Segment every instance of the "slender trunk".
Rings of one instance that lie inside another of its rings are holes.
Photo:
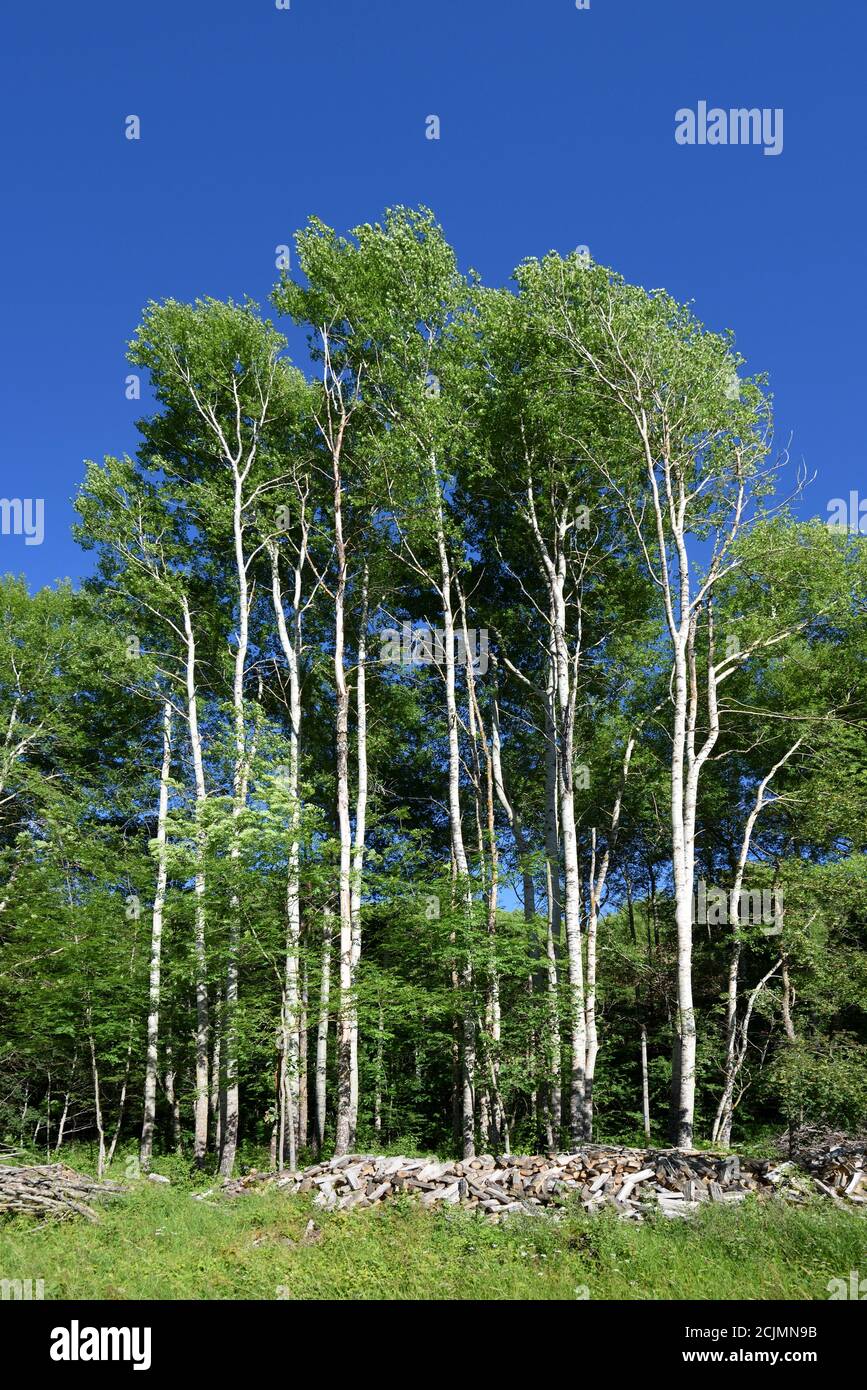
[[[234,551],[238,588],[238,629],[233,682],[233,702],[235,757],[233,773],[233,841],[231,853],[234,880],[231,899],[223,1026],[223,1043],[224,1075],[221,1100],[221,1139],[220,1174],[228,1178],[233,1172],[239,1132],[239,1104],[237,1011],[239,998],[240,904],[240,822],[247,800],[248,756],[245,711],[244,682],[249,639],[249,590],[244,549],[242,508],[243,474],[234,466],[233,524]]]
[[[158,1071],[159,1019],[161,999],[161,964],[163,921],[167,882],[167,823],[170,773],[172,753],[172,705],[166,700],[163,709],[163,751],[160,778],[156,843],[157,847],[157,878],[152,917],[149,986],[149,1011],[147,1023],[147,1042],[143,1121],[140,1145],[140,1163],[143,1171],[148,1172],[152,1157]]]
[[[685,794],[685,766],[687,735],[687,670],[686,635],[680,632],[675,641],[675,675],[671,770],[671,814],[677,953],[677,1036],[679,1053],[677,1071],[677,1111],[673,1135],[675,1147],[690,1148],[693,1140],[695,1093],[696,1034],[692,975],[693,858],[695,802],[688,803]]]
[[[356,692],[357,741],[357,783],[356,810],[350,902],[351,926],[351,980],[352,990],[350,1006],[351,1054],[350,1086],[349,1147],[355,1147],[359,1104],[357,982],[362,942],[362,924],[361,913],[368,793],[367,717],[366,684],[366,645],[368,618],[368,569],[365,563],[362,576],[361,607],[359,629]]]
[[[293,1035],[297,1046],[297,1028],[292,1026],[289,1003],[284,989],[281,1005],[281,1044],[278,1074],[279,1134],[278,1169],[284,1171],[286,1139],[288,1135],[289,1165],[291,1172],[297,1169],[297,1119],[296,1094],[290,1071],[292,1065],[290,1048]]]
[[[610,826],[605,849],[601,856],[597,854],[597,836],[595,828],[591,833],[591,861],[587,931],[587,966],[586,1023],[587,1036],[585,1074],[585,1138],[591,1138],[593,1126],[593,1088],[599,1047],[596,1008],[597,961],[597,942],[599,910],[606,883],[613,850],[618,836],[622,805],[636,738],[634,733],[627,738],[621,770],[621,782],[612,809]]]
[[[289,836],[286,899],[286,932],[284,978],[284,1006],[282,1010],[281,1089],[281,1116],[285,1117],[290,1110],[293,1117],[289,1139],[290,1165],[293,1169],[299,1140],[300,1092],[300,1050],[299,961],[301,924],[300,907],[300,823],[299,778],[301,709],[300,673],[301,647],[301,592],[306,550],[306,528],[302,528],[301,546],[295,567],[293,601],[293,633],[290,637],[284,609],[277,547],[273,543],[269,548],[272,584],[272,600],[279,637],[289,674],[290,751],[287,792],[289,801]],[[286,1119],[281,1119],[280,1168],[283,1162]]]
[[[308,1092],[308,969],[306,959],[301,966],[300,1007],[298,1036],[299,1064],[298,1142],[299,1151],[307,1148],[309,1141]]]
[[[730,1145],[733,1115],[738,1102],[734,1097],[734,1091],[745,1060],[749,1042],[749,1029],[754,1008],[757,999],[771,978],[781,968],[782,962],[780,958],[765,974],[751,992],[746,1002],[743,1017],[737,1025],[736,1036],[736,1045],[731,1075],[731,1098],[717,1137],[717,1142],[725,1146]]]
[[[586,1109],[586,1031],[584,974],[581,935],[581,896],[574,789],[575,757],[574,738],[578,676],[581,653],[582,623],[580,601],[578,607],[577,634],[571,651],[568,634],[566,592],[567,566],[566,548],[573,520],[564,511],[556,518],[552,550],[544,537],[537,518],[532,475],[528,472],[526,501],[527,510],[541,564],[549,604],[548,629],[551,704],[555,714],[558,757],[559,797],[559,828],[565,889],[564,900],[568,980],[568,1024],[570,1040],[570,1076],[568,1110],[568,1128],[573,1144],[586,1136],[588,1124]]]
[[[640,1027],[641,1037],[641,1064],[642,1086],[642,1106],[644,1133],[647,1146],[651,1144],[651,1133],[649,1091],[648,1060],[647,1047],[647,1028],[643,1022]]]
[[[336,794],[340,845],[338,910],[339,920],[339,971],[337,1108],[335,1139],[335,1155],[346,1155],[350,1150],[352,1139],[352,1101],[357,1080],[355,1076],[354,1027],[351,868],[352,840],[349,809],[348,724],[350,694],[345,671],[345,606],[347,582],[347,559],[343,528],[342,493],[339,454],[335,452],[333,467],[333,501],[337,579],[335,594],[334,661],[336,696],[335,732],[336,744]]]
[[[746,820],[729,900],[732,932],[732,948],[729,965],[726,1004],[726,1056],[723,1088],[716,1114],[711,1139],[725,1146],[730,1145],[734,1106],[734,1091],[738,1065],[738,1009],[739,969],[742,952],[742,942],[740,920],[740,896],[754,828],[759,815],[767,803],[765,792],[778,770],[795,754],[802,741],[800,737],[775,764],[759,785],[754,804]],[[782,961],[784,982],[787,974],[784,955]],[[775,880],[775,901],[778,886]]]
[[[669,1140],[672,1145],[677,1145],[679,1134],[680,1100],[680,1071],[682,1051],[682,1044],[679,1029],[679,1015],[675,1012],[671,1020],[672,1027],[671,1042],[671,1073],[668,1128],[669,1132]]]
[[[445,685],[448,734],[448,794],[450,833],[456,893],[463,906],[465,941],[459,945],[462,963],[458,973],[462,996],[461,1013],[461,1146],[464,1159],[475,1155],[475,1108],[476,1020],[473,1000],[472,889],[463,834],[460,792],[460,756],[455,661],[455,628],[452,601],[452,577],[446,542],[439,481],[434,463],[433,468],[437,499],[437,544],[440,563],[442,609],[443,613]]]
[[[547,924],[546,940],[547,996],[548,1111],[551,1132],[547,1141],[554,1148],[559,1141],[562,1102],[561,1083],[562,1049],[560,1018],[558,967],[558,951],[561,935],[561,903],[558,787],[559,783],[556,720],[553,702],[553,686],[550,679],[546,699],[546,784],[545,821]],[[549,675],[553,679],[553,663],[549,664]]]
[[[384,1012],[381,1002],[378,1011],[376,1050],[374,1104],[374,1131],[378,1138],[381,1134],[382,1128],[382,1101],[384,1054]]]
[[[206,886],[204,863],[205,857],[205,833],[202,816],[206,794],[202,745],[199,727],[196,679],[196,642],[189,605],[185,595],[183,601],[184,628],[186,641],[186,681],[187,709],[196,801],[195,809],[194,956],[196,1012],[195,1037],[194,1160],[197,1167],[204,1167],[208,1144],[209,1094],[209,1013],[206,942],[205,898]]]
[[[322,1152],[326,1127],[327,1079],[327,1060],[330,998],[330,982],[333,924],[331,908],[326,905],[323,910],[323,923],[319,1010],[316,1047],[316,1073],[315,1077],[316,1095],[315,1138],[317,1156]]]
[[[566,641],[566,618],[563,588],[565,564],[561,561],[554,590],[554,647],[557,677],[558,718],[561,742],[560,775],[560,819],[565,887],[565,919],[569,992],[569,1025],[571,1049],[571,1064],[569,1098],[569,1126],[571,1141],[576,1142],[587,1137],[588,1121],[586,1110],[586,1042],[585,993],[581,933],[581,896],[574,794],[574,742],[575,698],[574,679]]]
[[[466,604],[462,588],[458,582],[469,706],[469,729],[473,748],[480,858],[482,864],[487,860],[489,867],[486,889],[487,960],[488,994],[486,1006],[486,1023],[488,1062],[490,1077],[490,1100],[488,1124],[489,1147],[496,1151],[502,1146],[506,1121],[500,1086],[501,1015],[499,965],[497,953],[497,914],[499,879],[499,857],[495,819],[495,782],[500,801],[508,805],[500,766],[496,700],[492,701],[491,742],[489,746],[478,698],[468,630]],[[483,836],[479,811],[481,772],[478,755],[480,743],[484,764],[484,795],[485,829]],[[509,818],[517,843],[523,843],[522,832],[515,832],[516,818],[513,812]]]
[[[220,1083],[222,1072],[221,1060],[222,1056],[222,1047],[221,1012],[218,1007],[215,1023],[213,1052],[211,1066],[211,1078],[210,1109],[214,1130],[214,1147],[217,1153],[221,1152],[222,1130],[222,1112]]]
[[[105,1145],[105,1135],[100,1094],[100,1081],[96,1055],[95,1042],[92,1029],[92,1013],[89,1005],[87,1009],[88,1040],[91,1062],[91,1073],[94,1101],[95,1119],[98,1137],[98,1159],[97,1174],[98,1178],[102,1178],[105,1171],[106,1150]]]
[[[125,1111],[132,1057],[133,1037],[131,1024],[125,1064],[124,1075],[119,1099],[117,1120],[111,1143],[109,1147],[106,1159],[106,1167],[110,1168],[113,1161],[122,1130]]]
[[[788,956],[784,953],[782,959],[782,982],[783,986],[781,1006],[782,1010],[782,1020],[787,1039],[791,1042],[796,1042],[796,1034],[793,1021],[792,1013],[794,1005],[794,991],[790,978]]]
[[[592,1138],[593,1116],[593,1089],[599,1044],[596,1016],[598,904],[596,876],[597,844],[596,828],[591,829],[591,858],[586,931],[586,985],[585,1008],[586,1042],[585,1070],[584,1133],[585,1138]]]
[[[180,1106],[175,1084],[176,1076],[173,1059],[173,1050],[170,1038],[165,1045],[165,1060],[164,1089],[171,1119],[173,1149],[179,1156],[182,1152],[182,1139]]]
[[[54,1151],[55,1157],[59,1152],[63,1141],[69,1109],[69,1104],[71,1093],[71,1088],[74,1081],[78,1057],[77,1047],[74,1051],[69,1080],[69,1087],[64,1095],[64,1101],[58,1128]]]

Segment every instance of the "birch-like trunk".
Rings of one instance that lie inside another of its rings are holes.
[[[486,1022],[490,1099],[488,1126],[489,1146],[496,1153],[503,1145],[508,1152],[507,1122],[500,1086],[500,1055],[502,1036],[499,963],[497,949],[497,920],[499,877],[499,856],[495,818],[495,782],[500,803],[509,804],[502,781],[496,699],[492,699],[491,738],[489,745],[477,693],[475,673],[469,639],[466,603],[462,587],[458,583],[469,705],[469,730],[474,749],[474,765],[478,805],[481,777],[481,770],[476,749],[480,743],[484,765],[484,837],[479,819],[480,860],[489,866],[486,889],[486,906],[488,995],[486,1005]],[[516,844],[524,848],[522,832],[513,811],[510,821]]]
[[[382,1100],[384,1069],[384,1012],[381,1002],[378,1009],[375,1064],[374,1114],[373,1127],[377,1136],[381,1136],[382,1126]]]
[[[195,1041],[194,1160],[197,1167],[203,1167],[206,1159],[208,1143],[209,1097],[209,1009],[207,967],[205,900],[206,887],[205,868],[205,831],[202,818],[207,793],[205,784],[203,750],[199,724],[196,673],[196,642],[189,602],[184,594],[183,609],[186,656],[185,664],[187,711],[195,791],[194,957],[196,1010]]]
[[[161,965],[163,922],[167,882],[167,823],[170,773],[172,753],[172,705],[167,699],[163,707],[163,750],[160,777],[156,842],[157,848],[157,876],[152,918],[149,981],[149,1010],[147,1024],[147,1034],[143,1121],[140,1145],[140,1163],[143,1171],[148,1172],[152,1158],[158,1072],[159,1021],[161,997]]]
[[[92,1028],[92,1012],[89,1005],[86,1012],[88,1031],[88,1040],[91,1063],[91,1074],[94,1103],[95,1120],[98,1138],[98,1154],[97,1177],[101,1179],[105,1173],[106,1155],[105,1133],[103,1120],[100,1087],[100,1080],[96,1054],[95,1041]]]
[[[335,1155],[346,1155],[352,1143],[352,1100],[357,1086],[354,1017],[351,871],[352,841],[349,806],[348,724],[350,695],[345,666],[345,609],[347,582],[347,559],[343,525],[342,488],[339,451],[333,453],[333,505],[337,582],[335,591],[334,662],[336,697],[335,730],[336,752],[336,796],[340,847],[338,909],[339,923],[339,1000],[337,1030],[338,1068]]]
[[[586,1030],[587,1034],[585,1075],[584,1137],[592,1139],[593,1121],[593,1090],[599,1045],[596,1011],[597,962],[597,943],[599,912],[610,865],[612,851],[618,835],[623,799],[636,739],[631,733],[626,744],[621,771],[621,782],[611,811],[611,822],[605,848],[601,856],[597,852],[597,836],[595,828],[591,832],[591,862],[587,930]]]
[[[561,1079],[562,1060],[558,968],[558,953],[561,937],[561,892],[559,840],[558,753],[554,702],[553,661],[549,661],[545,711],[546,733],[545,760],[545,854],[547,913],[546,936],[548,1051],[548,1143],[554,1148],[559,1142],[562,1100]]]
[[[317,1155],[321,1153],[325,1136],[327,1112],[327,1073],[331,961],[333,926],[333,912],[327,904],[323,909],[322,948],[320,979],[319,1011],[316,1046],[315,1093],[316,1104],[315,1123],[315,1140]]]
[[[473,1001],[472,916],[472,889],[463,833],[460,788],[460,753],[455,661],[455,626],[452,599],[452,579],[436,465],[432,462],[436,491],[437,546],[440,564],[440,591],[443,618],[445,685],[448,738],[448,798],[450,833],[456,896],[463,907],[466,940],[459,945],[461,960],[458,976],[462,995],[461,1016],[461,1036],[460,1115],[462,1155],[465,1159],[475,1155],[475,1106],[476,1022]]]
[[[300,1056],[299,961],[301,924],[300,901],[300,817],[299,784],[301,706],[300,675],[301,643],[301,590],[306,550],[306,527],[294,574],[293,611],[293,633],[290,639],[284,608],[277,546],[269,545],[272,585],[272,600],[280,643],[289,673],[290,750],[287,772],[289,807],[289,838],[286,895],[286,933],[282,1019],[281,1116],[278,1166],[282,1170],[284,1162],[284,1137],[288,1129],[290,1168],[294,1169],[299,1142],[300,1088]]]
[[[73,1052],[73,1057],[68,1082],[69,1088],[64,1095],[64,1100],[54,1150],[55,1157],[59,1152],[64,1138],[65,1129],[69,1111],[69,1105],[71,1094],[71,1088],[75,1078],[78,1056],[78,1050],[76,1045]]]
[[[552,672],[552,689],[558,739],[559,827],[564,879],[564,909],[568,978],[567,1023],[570,1041],[570,1076],[568,1098],[568,1129],[573,1144],[587,1136],[586,1093],[586,1055],[587,1051],[584,972],[581,933],[581,893],[575,803],[575,752],[574,739],[581,624],[579,608],[578,638],[570,652],[567,618],[566,593],[567,566],[566,549],[573,524],[564,512],[556,518],[550,545],[543,536],[536,510],[533,480],[528,461],[526,515],[532,529],[548,599],[548,631]]]
[[[561,749],[559,772],[560,829],[563,855],[564,889],[564,907],[569,989],[568,1022],[571,1047],[571,1063],[569,1097],[569,1125],[571,1141],[576,1142],[588,1137],[586,1106],[586,1041],[585,994],[581,933],[581,891],[574,793],[574,748],[575,702],[574,676],[566,639],[566,618],[564,594],[565,558],[561,553],[553,585],[554,617],[554,650],[556,670],[556,686]]]
[[[298,1145],[299,1151],[307,1148],[309,1141],[309,1103],[308,1080],[308,968],[307,963],[302,956],[300,976],[299,1025],[298,1029],[299,1065]]]
[[[233,842],[231,852],[234,881],[231,898],[222,1042],[224,1073],[221,1101],[221,1139],[220,1174],[228,1178],[233,1172],[238,1140],[239,1110],[237,1011],[239,996],[240,909],[239,858],[240,820],[246,805],[248,772],[248,759],[244,686],[249,638],[249,589],[244,546],[242,509],[244,474],[237,465],[233,465],[234,484],[233,501],[233,540],[238,589],[238,628],[233,681],[233,712],[235,755],[233,773]]]
[[[732,946],[728,974],[726,1004],[726,1057],[723,1087],[714,1122],[711,1140],[726,1147],[730,1146],[734,1107],[734,1093],[738,1069],[739,1033],[738,1011],[739,973],[742,950],[742,937],[739,916],[740,896],[754,828],[761,812],[768,803],[765,794],[776,773],[794,755],[802,741],[800,737],[774,765],[759,785],[755,801],[746,820],[729,900],[732,911]],[[786,980],[785,956],[780,960]]]
[[[366,663],[368,612],[368,567],[363,568],[357,661],[356,698],[357,743],[357,778],[356,809],[350,901],[351,927],[351,981],[352,989],[350,1007],[351,1051],[349,1137],[350,1147],[355,1147],[359,1102],[357,981],[362,942],[362,927],[361,914],[368,794]]]

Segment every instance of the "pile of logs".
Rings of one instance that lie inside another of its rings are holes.
[[[685,1217],[704,1202],[739,1203],[750,1193],[779,1193],[803,1202],[810,1192],[831,1191],[828,1169],[812,1181],[792,1165],[691,1151],[635,1149],[592,1145],[574,1152],[533,1156],[482,1156],[462,1161],[359,1155],[339,1157],[298,1172],[275,1175],[254,1172],[228,1183],[224,1190],[237,1195],[267,1182],[290,1192],[313,1194],[313,1205],[326,1211],[368,1208],[405,1193],[416,1198],[423,1207],[460,1206],[477,1209],[493,1222],[513,1213],[534,1213],[561,1206],[571,1197],[590,1213],[609,1206],[626,1219],[640,1221],[653,1209],[668,1217]],[[864,1166],[858,1171],[838,1164],[835,1171],[849,1178],[833,1177],[834,1194],[844,1191],[849,1200],[864,1201],[857,1191],[864,1181]]]
[[[125,1189],[119,1184],[106,1180],[99,1181],[76,1172],[62,1163],[44,1165],[26,1166],[0,1165],[0,1213],[18,1213],[59,1216],[77,1214],[94,1223],[99,1217],[89,1202],[123,1193]]]
[[[817,1189],[839,1202],[844,1199],[867,1207],[867,1141],[845,1142],[827,1148],[801,1153],[798,1159],[799,1166],[809,1173]]]

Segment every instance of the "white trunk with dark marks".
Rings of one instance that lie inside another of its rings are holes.
[[[140,1144],[140,1161],[142,1169],[147,1173],[152,1159],[158,1073],[159,1022],[161,997],[161,966],[163,922],[167,882],[167,823],[170,773],[172,753],[172,705],[167,700],[163,707],[163,749],[160,775],[156,843],[157,861],[157,876],[152,918],[149,981],[149,1009],[147,1023],[147,1033],[143,1123]]]

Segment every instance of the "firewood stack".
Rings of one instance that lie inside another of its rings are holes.
[[[413,1196],[425,1207],[461,1206],[480,1210],[491,1222],[513,1213],[531,1213],[562,1206],[569,1198],[576,1198],[589,1213],[611,1206],[623,1218],[640,1221],[651,1209],[673,1218],[686,1216],[704,1202],[739,1203],[750,1193],[779,1193],[797,1202],[821,1192],[832,1192],[837,1201],[864,1203],[865,1163],[855,1166],[857,1156],[842,1162],[834,1155],[809,1178],[790,1164],[689,1151],[637,1149],[592,1145],[571,1153],[550,1153],[543,1156],[482,1156],[462,1161],[358,1155],[336,1158],[295,1173],[263,1174],[254,1172],[227,1184],[225,1189],[234,1195],[268,1183],[290,1192],[313,1194],[314,1205],[326,1211],[369,1208],[402,1194]]]
[[[867,1208],[867,1141],[859,1142],[844,1142],[833,1146],[826,1150],[815,1150],[801,1154],[797,1162],[811,1175],[818,1190],[840,1202],[842,1198]]]
[[[90,1204],[92,1200],[113,1196],[126,1191],[121,1185],[107,1180],[99,1181],[76,1172],[63,1164],[53,1164],[24,1166],[0,1165],[0,1213],[25,1213],[48,1216],[64,1216],[78,1214],[95,1223],[99,1216]]]

